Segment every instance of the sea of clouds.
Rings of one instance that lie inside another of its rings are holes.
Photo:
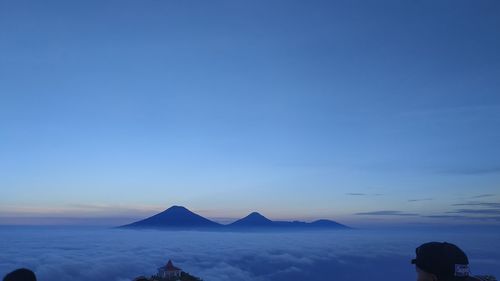
[[[448,241],[458,245],[468,253],[474,274],[493,274],[500,277],[500,233],[493,230],[466,231],[462,230],[349,230],[318,232],[291,232],[243,233],[180,231],[146,231],[83,227],[6,227],[0,227],[0,277],[13,269],[24,267],[34,270],[41,281],[64,280],[80,281],[99,280],[125,281],[141,275],[150,276],[169,259],[184,270],[207,281],[250,280],[254,281],[335,280],[340,281],[357,280],[415,280],[415,270],[410,261],[417,246],[427,241]]]

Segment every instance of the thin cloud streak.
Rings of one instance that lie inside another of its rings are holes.
[[[487,214],[496,215],[500,215],[500,209],[458,209],[460,210],[451,211],[447,213],[454,213],[471,214]]]
[[[406,213],[401,211],[387,210],[380,210],[382,211],[364,212],[357,213],[354,215],[359,215],[378,216],[419,216],[419,214],[413,213]]]
[[[384,194],[376,193],[372,194],[364,193],[346,193],[346,195],[353,196],[381,196]]]
[[[135,206],[129,207],[121,205],[105,205],[83,204],[66,204],[68,205],[36,207],[16,206],[4,206],[0,207],[0,217],[55,217],[59,217],[63,218],[68,217],[79,217],[83,218],[90,217],[138,217],[150,215],[158,212],[162,210],[161,207],[145,206],[133,207]]]
[[[500,216],[482,216],[480,217],[476,216],[456,215],[430,215],[426,216],[421,216],[425,218],[444,219],[453,219],[466,220],[473,221],[492,222],[500,222]]]
[[[452,204],[452,206],[478,206],[494,208],[500,208],[500,203],[494,202],[470,202],[468,203],[462,203]]]
[[[471,199],[476,199],[480,198],[491,197],[495,196],[495,194],[482,194],[480,195],[479,195],[471,197]]]
[[[461,175],[479,175],[492,174],[496,174],[500,173],[500,167],[495,166],[491,167],[468,167],[456,168],[441,170],[437,172],[444,174]]]
[[[408,202],[415,202],[426,201],[430,201],[434,199],[431,198],[425,198],[421,199],[409,199]]]

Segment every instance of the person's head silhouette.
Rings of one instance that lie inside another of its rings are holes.
[[[417,281],[467,281],[478,280],[471,276],[469,266],[468,257],[460,248],[453,244],[445,242],[430,242],[420,245],[416,250],[416,258],[411,261],[412,263],[416,265],[417,277]]]
[[[3,281],[35,281],[37,280],[35,275],[33,271],[32,271],[28,269],[23,268],[15,270],[14,271],[6,275],[3,279]]]

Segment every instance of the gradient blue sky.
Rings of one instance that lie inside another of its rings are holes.
[[[73,218],[117,221],[148,215],[177,203],[221,222],[257,210],[273,219],[296,219],[331,218],[347,223],[409,222],[416,223],[450,221],[465,223],[500,223],[500,1],[267,1],[5,1],[0,3],[0,223],[40,222]]]

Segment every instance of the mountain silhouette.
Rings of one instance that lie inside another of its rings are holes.
[[[322,220],[317,220],[310,223],[310,226],[322,228],[323,227],[328,228],[341,227],[348,227],[346,226],[331,220],[321,219]]]
[[[257,227],[268,226],[273,226],[274,222],[257,212],[252,212],[251,214],[228,225],[226,226],[229,227],[254,227],[259,226]]]
[[[127,228],[188,228],[186,229],[195,228],[208,228],[221,227],[222,225],[212,221],[192,212],[186,208],[181,206],[172,206],[164,211],[143,220],[138,221],[127,225],[121,226]]]
[[[343,225],[338,223],[334,221],[324,219],[315,221],[310,223],[299,221],[273,221],[269,219],[257,212],[253,212],[247,216],[230,224],[225,227],[228,228],[246,228],[255,230],[256,229],[305,229],[303,230],[312,229],[346,229],[350,227]]]
[[[239,231],[247,229],[251,230],[268,229],[299,229],[303,230],[326,229],[347,229],[350,228],[334,221],[322,219],[310,223],[298,221],[273,221],[269,219],[257,212],[253,212],[245,217],[227,225],[223,225],[210,220],[192,212],[186,208],[181,206],[172,206],[166,210],[150,217],[127,225],[121,226],[123,228],[134,228],[138,229],[145,228],[174,229],[190,229],[194,230],[201,229],[209,229],[226,230],[230,231],[233,229]]]
[[[317,220],[310,223],[299,221],[294,221],[290,222],[286,221],[279,221],[273,222],[278,226],[284,228],[290,228],[311,229],[349,229],[349,227],[331,220],[321,219],[322,220]]]

